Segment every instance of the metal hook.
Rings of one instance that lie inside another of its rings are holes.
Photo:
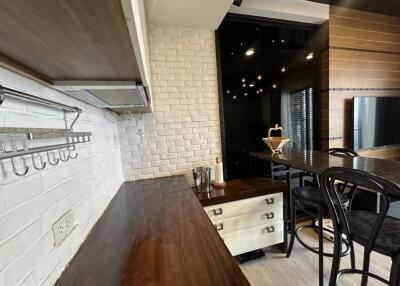
[[[41,166],[37,166],[36,163],[35,156],[34,158],[34,153],[31,154],[31,155],[34,168],[38,170],[43,170],[46,166],[46,162],[44,162],[42,157],[39,153],[38,155],[40,160],[39,159]]]
[[[65,151],[66,150],[63,150],[59,149],[60,160],[64,162],[66,162],[70,159],[70,155],[66,156]]]
[[[73,155],[72,157],[71,152],[68,148],[67,151],[68,149],[68,154],[71,159],[76,159],[78,157],[78,153],[75,153],[74,157]],[[72,150],[75,151],[75,150],[76,149]]]
[[[52,155],[53,162],[50,157],[50,153],[51,152],[47,151],[47,155],[48,161],[49,164],[54,166],[55,164],[56,166],[59,162],[59,158],[56,159],[55,154],[53,152],[51,153]]]
[[[25,166],[25,170],[21,173],[18,172],[16,166],[14,159],[14,157],[11,157],[11,161],[13,169],[14,174],[18,176],[25,176],[28,172],[29,171],[29,167]]]

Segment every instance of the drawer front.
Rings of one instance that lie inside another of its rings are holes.
[[[213,222],[213,224],[216,229],[221,235],[227,233],[244,229],[260,225],[264,225],[271,222],[279,221],[283,220],[283,206],[278,206],[278,207],[257,212],[253,213],[245,214],[234,217],[226,218],[219,220]]]
[[[260,196],[256,197],[227,203],[205,207],[204,209],[209,217],[213,221],[219,220],[223,218],[231,217],[254,212],[261,211],[274,208],[283,205],[283,193],[278,193],[264,196]]]
[[[283,221],[279,221],[273,223],[233,232],[222,235],[221,236],[225,243],[227,247],[230,251],[233,256],[258,249],[273,245],[278,244],[283,242],[284,231],[284,225]]]

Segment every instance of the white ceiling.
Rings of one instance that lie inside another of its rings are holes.
[[[304,0],[243,0],[241,7],[233,6],[232,7],[229,12],[240,14],[251,15],[285,20],[318,24],[322,23],[329,19],[329,5],[312,2]]]
[[[225,16],[232,4],[233,0],[145,0],[146,16],[150,24],[168,26],[176,26],[197,29],[212,30],[216,30]]]

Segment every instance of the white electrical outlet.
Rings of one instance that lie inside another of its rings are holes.
[[[72,210],[69,210],[68,212],[63,215],[60,219],[53,224],[52,229],[53,232],[55,245],[60,245],[62,241],[64,241],[66,238],[71,232],[74,226],[73,214]]]

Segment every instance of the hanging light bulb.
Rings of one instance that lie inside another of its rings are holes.
[[[254,48],[251,48],[247,49],[245,53],[247,55],[245,56],[250,56],[254,55],[255,51],[255,49]]]

